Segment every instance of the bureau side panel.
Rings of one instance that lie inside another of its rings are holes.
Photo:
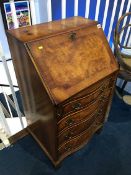
[[[54,160],[55,159],[56,159],[56,124],[54,115],[55,113],[55,109],[51,102],[49,97],[39,77],[29,56],[24,45],[24,44],[12,37],[12,36],[8,35],[8,39],[14,66],[18,83],[23,102],[25,114],[27,119],[28,124],[28,128],[30,132],[33,136],[39,143],[42,147],[44,147]]]

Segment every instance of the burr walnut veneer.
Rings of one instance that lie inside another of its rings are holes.
[[[95,21],[91,21],[80,17],[76,17],[63,20],[57,21],[11,30],[7,32],[10,47],[14,65],[18,82],[22,96],[25,112],[27,118],[29,131],[45,152],[55,166],[59,164],[63,158],[81,148],[85,144],[86,144],[94,133],[102,127],[108,113],[113,93],[114,86],[118,70],[118,66],[112,53],[101,27]]]

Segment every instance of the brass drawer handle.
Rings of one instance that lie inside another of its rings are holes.
[[[61,117],[63,113],[62,108],[58,108],[57,113],[57,117]]]
[[[101,108],[98,112],[98,115],[102,114],[102,110],[103,111]]]
[[[70,35],[70,39],[73,41],[76,40],[76,33],[74,32],[73,31]]]
[[[57,116],[60,117],[61,117],[61,113],[57,113]]]
[[[72,149],[71,146],[72,145],[69,145],[65,147],[66,152],[67,151],[70,151]]]
[[[105,89],[101,88],[101,92],[104,92],[104,90]]]
[[[101,96],[100,100],[101,102],[105,102],[106,98],[106,96],[104,95],[102,96]]]
[[[77,103],[73,104],[72,108],[76,111],[77,110],[81,109],[82,106],[81,103]]]
[[[65,134],[65,139],[67,140],[72,138],[73,134],[73,132],[69,132],[66,136]]]
[[[105,92],[104,91],[106,87],[105,85],[101,87],[101,92]]]
[[[70,119],[67,120],[66,123],[67,126],[71,126],[75,123],[74,120],[70,118]]]

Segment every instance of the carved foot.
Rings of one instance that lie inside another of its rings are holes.
[[[60,163],[56,165],[55,168],[57,171],[60,167],[61,169],[62,164],[63,163]]]

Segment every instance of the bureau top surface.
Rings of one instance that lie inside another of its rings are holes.
[[[27,42],[38,39],[42,37],[47,37],[56,33],[63,32],[68,30],[72,30],[73,28],[80,27],[84,25],[88,25],[89,26],[97,23],[97,22],[85,19],[86,18],[78,17],[71,17],[73,18],[68,18],[68,21],[67,19],[54,21],[52,22],[45,23],[29,26],[16,29],[6,31],[8,32],[6,33],[11,35],[22,42]]]
[[[39,75],[51,99],[54,104],[58,104],[64,101],[73,95],[88,87],[98,81],[118,70],[118,66],[111,50],[101,27],[97,26],[97,23],[83,18],[74,18],[68,19],[51,23],[45,24],[38,26],[42,30],[37,31],[37,26],[29,27],[31,33],[36,31],[34,34],[34,38],[30,40],[30,35],[25,39],[20,31],[25,29],[20,29],[9,31],[18,38],[23,41],[27,41],[26,39],[28,38],[28,42],[26,42],[26,48]],[[45,34],[47,36],[48,30],[52,25],[54,30],[59,31],[58,34],[51,35],[45,38]],[[64,28],[68,28],[67,32],[61,32]]]

